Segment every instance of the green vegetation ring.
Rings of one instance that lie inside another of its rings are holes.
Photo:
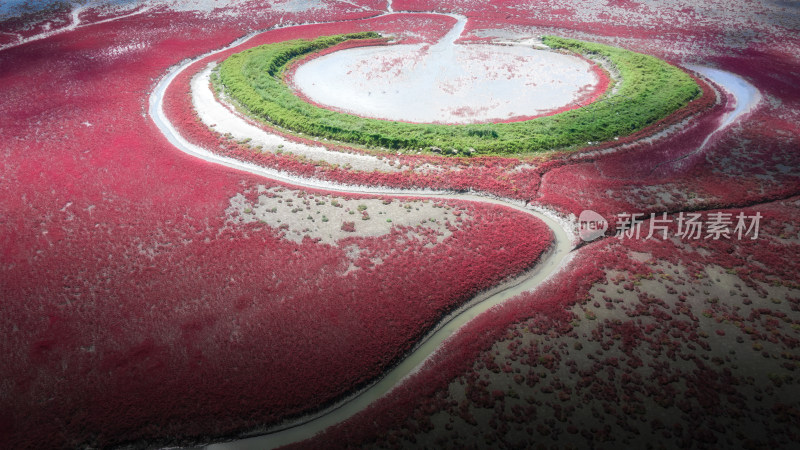
[[[519,122],[451,125],[407,123],[360,117],[315,106],[298,97],[284,82],[283,73],[292,61],[350,40],[380,38],[376,32],[359,33],[320,37],[313,40],[295,40],[263,45],[232,55],[221,63],[212,79],[215,89],[222,90],[248,114],[266,122],[296,132],[357,145],[397,149],[429,150],[434,147],[472,154],[522,154],[583,147],[590,142],[600,142],[634,133],[685,106],[700,94],[700,86],[681,69],[655,57],[600,44],[549,36],[543,38],[544,43],[554,49],[565,49],[592,59],[601,58],[615,67],[621,78],[603,97],[590,105],[557,114]]]

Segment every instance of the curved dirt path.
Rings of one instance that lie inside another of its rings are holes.
[[[216,154],[191,143],[178,133],[163,111],[163,97],[166,89],[177,76],[198,60],[240,45],[255,35],[251,35],[238,40],[224,48],[204,54],[173,69],[158,83],[149,100],[149,113],[155,123],[168,140],[180,150],[203,160],[291,185],[299,189],[306,188],[320,189],[344,193],[423,197],[463,200],[501,205],[529,214],[543,221],[550,229],[554,237],[553,245],[532,270],[512,280],[507,281],[480,295],[442,319],[437,326],[426,335],[405,358],[368,386],[322,411],[261,431],[260,435],[235,441],[208,445],[212,449],[258,449],[273,448],[303,440],[354,415],[390,391],[407,377],[419,370],[427,359],[434,354],[444,341],[475,317],[491,308],[496,307],[524,292],[532,291],[563,267],[569,259],[576,240],[576,224],[560,219],[542,208],[536,208],[517,201],[435,190],[402,190],[389,188],[339,184],[296,176],[290,173],[245,162]],[[753,97],[739,100],[740,105],[754,106]],[[715,132],[728,126],[733,119],[729,118]],[[393,11],[390,2],[387,14],[403,14]],[[459,22],[466,19],[458,16]],[[736,117],[746,111],[739,111]]]

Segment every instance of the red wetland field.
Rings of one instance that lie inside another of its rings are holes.
[[[551,448],[790,448],[800,437],[800,11],[796,3],[763,0],[653,1],[343,1],[21,0],[0,6],[0,448]],[[301,53],[279,53],[299,41],[348,34],[351,40]],[[251,97],[241,96],[225,70],[239,57]],[[562,132],[570,144],[532,151],[530,142],[556,142]],[[582,46],[557,48],[549,37],[582,41]],[[662,99],[678,106],[648,117]],[[686,102],[677,95],[689,84],[695,90]],[[510,143],[508,151],[490,146],[494,139]]]

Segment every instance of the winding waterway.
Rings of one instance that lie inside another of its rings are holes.
[[[321,180],[309,179],[216,154],[189,142],[180,135],[166,116],[163,109],[163,94],[174,78],[195,61],[191,61],[175,69],[159,83],[150,97],[149,113],[156,125],[173,145],[186,153],[204,160],[292,185],[298,188],[315,188],[347,193],[434,197],[444,199],[453,199],[502,205],[530,214],[543,221],[553,233],[553,244],[549,252],[543,255],[534,268],[523,276],[506,282],[482,294],[441,320],[438,326],[422,339],[411,353],[373,384],[333,406],[321,412],[266,431],[264,435],[231,442],[209,445],[214,449],[274,448],[304,439],[350,417],[387,393],[403,379],[417,370],[441,345],[444,341],[465,324],[478,315],[524,292],[532,290],[563,266],[575,240],[574,227],[542,209],[536,209],[511,200],[498,199],[469,194],[456,194],[445,191],[421,190],[403,190],[375,187],[341,185]]]
[[[253,36],[247,36],[226,47],[206,54],[180,65],[172,70],[158,83],[149,100],[149,114],[159,129],[176,148],[192,156],[233,169],[240,170],[301,188],[313,188],[348,193],[443,198],[502,205],[529,214],[543,221],[552,232],[554,241],[550,251],[543,255],[532,270],[483,293],[441,320],[436,328],[427,334],[406,357],[370,385],[325,410],[263,431],[262,435],[234,441],[208,445],[209,449],[260,449],[273,448],[303,440],[358,413],[383,396],[420,368],[449,337],[474,318],[491,308],[498,307],[521,293],[534,290],[566,264],[572,253],[576,229],[575,224],[558,218],[545,210],[532,207],[512,200],[483,197],[477,195],[428,190],[400,190],[388,188],[337,184],[321,180],[305,178],[274,169],[260,166],[219,155],[191,143],[178,133],[163,111],[163,97],[167,88],[177,76],[198,60],[240,45]],[[731,84],[726,89],[737,98],[737,109],[728,114],[718,129],[724,128],[755,105],[759,94],[737,76],[734,83],[727,72],[694,69],[721,85]],[[466,23],[466,19],[458,16],[458,35]],[[404,14],[393,12],[390,1],[386,14]]]

